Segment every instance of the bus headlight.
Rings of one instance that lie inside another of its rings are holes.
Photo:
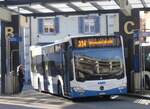
[[[79,87],[73,87],[73,90],[76,92],[84,93],[85,91],[83,88]]]

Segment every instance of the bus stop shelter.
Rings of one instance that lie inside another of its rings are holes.
[[[148,0],[0,0],[0,7],[6,9],[10,11],[15,15],[19,15],[37,17],[55,16],[60,15],[66,16],[75,15],[81,15],[96,14],[109,13],[113,13],[120,12],[127,16],[131,16],[131,12],[133,9],[137,9],[149,11],[150,9],[150,1]],[[4,43],[5,42],[5,38],[2,38],[1,41],[1,49],[2,47],[1,56],[1,60],[3,63],[1,69],[2,74],[1,75],[1,91],[3,95],[5,92],[5,84],[6,66],[6,62],[5,64],[6,59],[6,55],[5,53],[6,47]]]

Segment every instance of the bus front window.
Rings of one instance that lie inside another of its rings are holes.
[[[76,80],[80,81],[91,80],[96,80],[101,78],[102,79],[106,79],[117,78],[117,76],[122,76],[123,72],[123,64],[121,59],[121,55],[118,54],[120,53],[117,49],[116,52],[118,53],[113,53],[113,51],[99,50],[100,49],[94,50],[90,50],[91,49],[87,50],[79,51],[74,52],[75,70],[76,76]]]

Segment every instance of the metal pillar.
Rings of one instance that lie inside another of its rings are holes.
[[[5,32],[5,22],[2,21],[1,24],[1,94],[5,94],[5,82],[6,68],[6,45]]]

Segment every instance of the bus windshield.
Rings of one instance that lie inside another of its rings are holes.
[[[76,76],[76,80],[80,81],[81,80],[90,80],[103,79],[120,78],[122,77],[124,73],[123,72],[123,60],[122,49],[117,47],[115,48],[105,48],[97,49],[99,48],[91,49],[78,49],[74,50],[73,55],[74,55],[74,59]]]

